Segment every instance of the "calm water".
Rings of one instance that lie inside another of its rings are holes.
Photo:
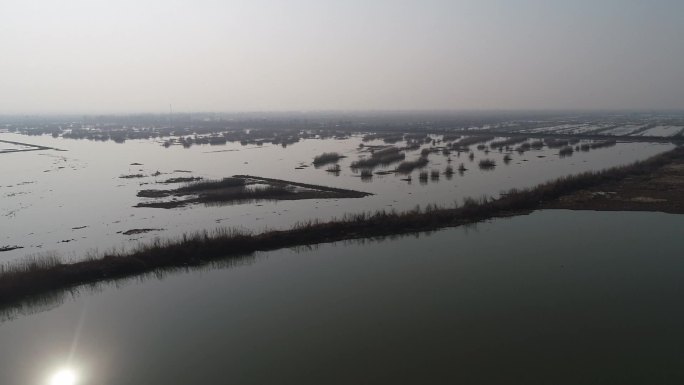
[[[58,367],[72,367],[86,384],[180,384],[203,383],[265,384],[437,383],[492,384],[681,384],[684,380],[684,258],[684,216],[650,213],[548,211],[481,224],[474,228],[448,229],[427,235],[364,243],[336,243],[305,250],[286,250],[257,254],[236,267],[168,274],[163,280],[130,281],[68,299],[51,310],[25,316],[0,324],[0,384],[42,384]]]
[[[223,226],[256,229],[288,227],[296,222],[313,218],[324,219],[362,211],[384,209],[406,210],[432,203],[451,205],[465,197],[496,196],[501,191],[516,187],[528,187],[564,175],[629,163],[670,149],[673,145],[658,145],[642,143],[620,143],[616,146],[560,158],[556,148],[511,155],[513,159],[509,165],[504,165],[502,152],[494,151],[487,155],[471,146],[476,156],[472,163],[464,153],[458,158],[452,155],[454,169],[462,162],[468,169],[463,176],[456,175],[448,181],[443,174],[438,182],[418,183],[418,170],[413,172],[413,184],[402,181],[403,176],[394,175],[374,176],[371,183],[364,182],[350,170],[349,164],[366,153],[359,153],[360,136],[345,140],[315,139],[303,140],[286,148],[271,145],[245,146],[236,143],[223,146],[194,146],[188,150],[177,146],[166,148],[154,140],[128,141],[124,144],[0,133],[0,139],[56,147],[67,151],[35,151],[0,155],[0,246],[17,245],[25,248],[0,254],[0,262],[16,260],[28,254],[56,251],[66,259],[79,259],[89,251],[128,248],[140,242],[148,242],[155,237],[168,238],[191,232]],[[221,178],[237,174],[248,174],[367,191],[377,195],[359,199],[266,202],[217,207],[196,206],[172,210],[132,207],[142,200],[135,195],[140,189],[169,188],[157,182],[172,178],[192,175],[208,178]],[[315,155],[335,150],[348,156],[341,161],[342,171],[339,176],[311,167],[295,170],[301,164],[311,164]],[[430,165],[426,168],[443,171],[447,165],[447,157],[441,154],[430,154]],[[476,163],[485,156],[498,162],[494,171],[480,171]],[[161,229],[150,233],[127,236],[122,232],[141,228]],[[118,177],[132,174],[144,174],[145,178],[123,179]],[[421,150],[407,152],[407,159],[417,159]],[[180,173],[175,170],[187,170],[193,173]],[[394,165],[377,169],[394,169]],[[377,141],[365,144],[384,144]]]

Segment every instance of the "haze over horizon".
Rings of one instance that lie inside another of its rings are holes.
[[[668,0],[646,2],[610,0],[595,2],[584,0],[572,2],[523,0],[519,1],[352,1],[343,2],[300,0],[293,1],[257,0],[248,2],[209,0],[123,0],[114,2],[102,0],[31,1],[7,0],[0,3],[0,114],[27,113],[92,113],[165,112],[171,103],[175,111],[400,110],[684,109],[684,2]]]

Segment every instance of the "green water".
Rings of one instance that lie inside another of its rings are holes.
[[[648,213],[546,211],[478,225],[474,228],[447,229],[428,235],[362,243],[336,243],[305,250],[283,250],[256,255],[238,266],[166,275],[165,279],[134,280],[69,299],[54,308],[0,323],[0,384],[44,384],[58,368],[70,367],[85,384],[456,384],[676,384],[684,382],[684,216]]]

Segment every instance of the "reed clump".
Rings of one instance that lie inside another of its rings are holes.
[[[571,156],[574,152],[574,151],[573,147],[569,146],[565,146],[559,150],[559,156],[562,157],[566,157]]]
[[[321,166],[326,164],[338,162],[341,159],[346,157],[336,152],[327,152],[314,157],[313,164],[316,166]]]
[[[396,171],[400,173],[409,173],[416,169],[424,167],[428,165],[429,161],[426,157],[421,157],[412,161],[404,161],[398,165]]]
[[[478,164],[480,169],[487,170],[491,170],[495,168],[496,167],[496,163],[494,160],[487,158],[480,160]]]

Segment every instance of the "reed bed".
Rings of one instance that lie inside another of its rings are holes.
[[[512,146],[513,145],[525,142],[529,139],[528,138],[522,137],[511,137],[513,138],[502,139],[504,140],[495,141],[491,142],[489,146],[492,149],[499,149]]]
[[[353,169],[358,169],[363,168],[372,169],[379,166],[385,166],[397,162],[405,160],[405,155],[398,147],[388,147],[373,152],[370,157],[362,159],[352,162],[351,167]]]

